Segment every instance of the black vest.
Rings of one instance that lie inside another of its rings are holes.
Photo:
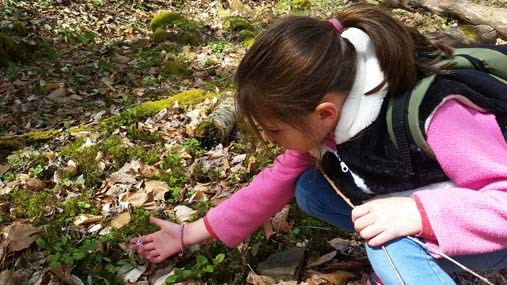
[[[351,139],[341,144],[336,145],[336,155],[329,152],[324,154],[321,164],[323,169],[336,185],[354,204],[358,204],[376,194],[383,194],[409,190],[434,183],[448,180],[437,161],[427,158],[422,152],[413,159],[414,173],[410,173],[402,160],[398,150],[394,145],[388,134],[386,121],[387,103],[385,99],[379,115],[373,123]],[[450,94],[459,94],[467,98],[475,104],[488,110],[495,115],[505,137],[505,127],[507,123],[507,84],[500,84],[487,81],[489,77],[478,71],[472,70],[459,70],[452,74],[443,76],[437,76],[424,99],[420,109],[420,118],[422,125],[439,104]],[[360,189],[362,182],[373,193],[369,194]]]

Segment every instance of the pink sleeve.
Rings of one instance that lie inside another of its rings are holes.
[[[507,248],[507,146],[496,120],[492,114],[481,113],[454,100],[450,100],[438,109],[431,121],[427,134],[427,140],[443,170],[458,187],[448,189],[424,190],[414,194],[414,198],[422,206],[437,239],[440,249],[450,255],[462,255],[489,252]]]
[[[204,219],[206,227],[212,236],[218,239],[228,246],[232,247],[238,244],[267,220],[283,208],[293,196],[295,183],[300,174],[305,170],[313,165],[313,159],[310,155],[288,150],[283,154],[277,157],[273,166],[262,171],[254,178],[250,185],[241,189],[219,205],[208,212]]]

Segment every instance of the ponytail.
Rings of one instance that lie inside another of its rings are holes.
[[[376,92],[387,82],[390,94],[399,94],[414,86],[418,79],[419,72],[439,73],[438,70],[429,66],[434,62],[428,63],[417,62],[417,56],[419,52],[431,53],[432,52],[443,52],[448,56],[450,53],[450,48],[435,41],[430,40],[415,29],[407,26],[380,7],[368,4],[356,4],[345,9],[336,16],[344,27],[353,27],[361,29],[369,35],[375,45],[375,52],[381,68],[384,73],[385,81],[367,93],[370,94]]]

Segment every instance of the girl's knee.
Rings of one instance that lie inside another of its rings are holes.
[[[315,175],[318,174],[315,169],[311,168],[301,174],[296,183],[295,190],[295,197],[298,207],[307,214],[311,214],[308,205],[308,199],[311,195],[311,194],[315,187]]]

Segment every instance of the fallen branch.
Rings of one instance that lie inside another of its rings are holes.
[[[443,17],[454,16],[463,21],[477,25],[487,25],[493,27],[498,33],[501,38],[507,39],[507,9],[504,8],[480,5],[466,0],[415,0],[411,1],[405,0],[384,0],[383,4],[390,6],[407,7],[407,6],[420,7],[424,8]]]
[[[228,138],[235,126],[236,122],[236,116],[233,97],[227,97],[221,101],[214,111],[204,120],[196,126],[194,135],[201,143],[205,147],[211,147],[217,145],[217,144],[226,142]]]

